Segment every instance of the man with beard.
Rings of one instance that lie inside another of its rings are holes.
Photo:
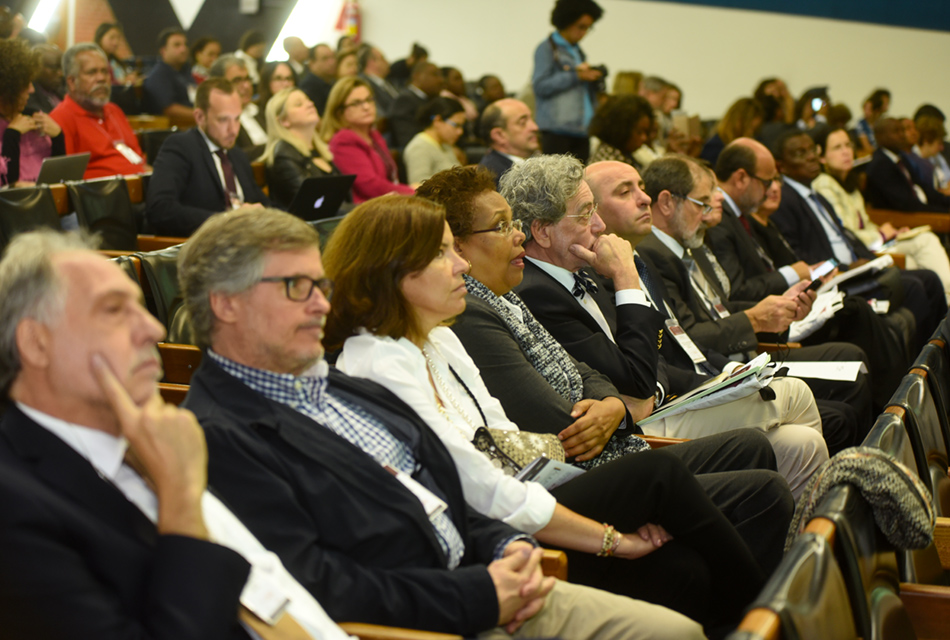
[[[83,178],[87,179],[119,175],[131,175],[150,171],[136,137],[121,109],[110,101],[111,84],[109,66],[105,53],[94,43],[80,43],[69,48],[63,56],[63,68],[69,93],[50,115],[61,127],[64,135],[67,154],[90,152],[90,160]]]

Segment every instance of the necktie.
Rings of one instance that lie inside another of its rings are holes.
[[[218,149],[215,153],[218,157],[220,161],[225,180],[225,198],[228,208],[232,207],[230,194],[237,193],[235,178],[232,164],[226,150],[224,149]]]
[[[718,260],[706,245],[702,245],[698,249],[702,259],[711,267],[713,272],[721,287],[725,293],[725,297],[729,299],[731,292],[731,283],[728,276],[725,272]],[[706,266],[704,264],[700,266]]]
[[[847,238],[842,231],[842,226],[836,215],[828,211],[824,206],[816,193],[813,191],[809,194],[809,198],[830,225],[832,232],[838,237],[828,237],[836,257],[842,264],[850,264],[856,260],[856,256]]]
[[[667,315],[662,307],[664,300],[657,287],[647,266],[637,254],[634,258],[640,281],[643,288],[649,296],[653,305],[664,317]]]
[[[571,294],[582,300],[587,293],[594,294],[598,292],[598,287],[588,275],[582,271],[578,271],[573,274],[575,283]]]

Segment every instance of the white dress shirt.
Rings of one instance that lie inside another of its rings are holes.
[[[290,602],[286,609],[303,628],[317,640],[349,640],[349,636],[331,620],[310,593],[296,581],[284,567],[277,555],[267,550],[227,507],[206,490],[202,498],[202,512],[211,540],[237,552],[251,564],[251,574],[242,596],[242,600],[255,579],[264,580],[269,587],[279,590]],[[129,444],[126,439],[113,436],[105,432],[69,423],[17,402],[18,408],[32,420],[60,438],[93,466],[102,479],[115,486],[154,523],[158,520],[158,500],[143,478],[123,461]],[[254,638],[259,637],[248,627],[244,629]]]
[[[227,194],[228,190],[220,158],[217,154],[218,150],[223,149],[219,145],[212,141],[200,127],[198,129],[206,143],[212,156],[223,190]],[[235,172],[234,178],[235,186],[237,194],[242,204],[244,200],[244,193],[239,178]]]
[[[791,286],[799,282],[800,279],[796,271],[789,265],[786,265],[776,269],[785,279],[788,285]],[[724,196],[725,201],[728,203],[729,207],[723,207],[724,214],[729,211],[738,218],[742,215],[741,211],[735,202],[727,192],[719,188],[720,193]]]
[[[249,102],[243,109],[239,119],[241,126],[247,133],[251,141],[255,145],[262,145],[266,144],[268,139],[267,134],[256,118],[259,112],[259,106],[253,102]]]
[[[413,408],[440,438],[454,460],[459,473],[466,502],[477,511],[488,517],[501,520],[513,527],[527,533],[534,533],[549,524],[557,500],[538,483],[520,481],[506,475],[472,445],[476,428],[481,426],[480,408],[490,428],[519,430],[507,417],[499,401],[490,395],[481,378],[478,369],[455,334],[447,327],[437,327],[429,333],[426,350],[448,391],[439,390],[441,395],[451,394],[452,398],[442,398],[446,416],[440,411],[423,352],[405,337],[398,340],[373,335],[363,330],[347,339],[337,363],[339,369],[351,375],[370,379],[384,386]],[[450,364],[478,401],[477,407],[449,369]]]

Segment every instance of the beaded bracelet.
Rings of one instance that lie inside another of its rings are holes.
[[[622,537],[616,530],[614,527],[606,523],[603,523],[604,528],[604,536],[601,550],[596,555],[599,557],[609,557],[613,555],[621,543]]]

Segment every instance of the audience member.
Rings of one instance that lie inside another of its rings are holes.
[[[803,131],[809,131],[819,124],[827,123],[827,114],[831,103],[827,91],[827,87],[815,87],[804,92],[795,105],[794,120],[797,127]]]
[[[380,50],[368,44],[362,44],[357,53],[357,63],[360,77],[367,82],[372,90],[377,106],[377,114],[380,119],[388,119],[399,92],[386,78],[390,70],[390,65]],[[337,74],[342,77],[342,73]]]
[[[137,72],[127,66],[117,55],[124,43],[124,33],[122,27],[119,23],[102,23],[96,29],[93,40],[107,55],[110,67],[112,85],[131,85],[139,83],[142,79]]]
[[[336,78],[355,77],[359,74],[358,57],[356,50],[345,50],[336,54]]]
[[[636,93],[650,104],[651,109],[660,109],[665,101],[667,92],[670,86],[668,82],[658,76],[648,76],[639,83]]]
[[[159,53],[159,60],[143,82],[143,105],[148,113],[167,116],[175,123],[194,124],[193,100],[195,89],[195,82],[188,64],[189,52],[185,33],[179,27],[170,27],[161,31],[158,37]]]
[[[355,49],[358,43],[356,39],[352,35],[348,34],[344,34],[338,39],[336,48],[336,52],[339,53],[345,50]]]
[[[80,43],[67,49],[63,56],[63,68],[68,89],[67,95],[50,115],[61,126],[65,140],[66,154],[90,152],[90,158],[83,179],[143,173],[152,169],[146,163],[137,139],[121,109],[110,101],[111,87],[107,57],[94,43]]]
[[[466,120],[466,115],[463,107],[456,99],[444,97],[436,97],[427,102],[418,110],[417,119],[425,128],[413,137],[403,151],[403,160],[406,166],[407,180],[410,184],[416,184],[443,170],[459,165],[455,144],[463,132]]]
[[[258,92],[258,98],[256,102],[259,108],[257,118],[261,123],[266,123],[263,113],[267,103],[272,96],[285,88],[297,88],[299,76],[286,61],[266,62],[261,69],[261,85]]]
[[[267,42],[262,32],[256,29],[252,29],[243,33],[239,41],[238,49],[233,54],[245,62],[247,68],[248,74],[255,89],[259,87],[260,83],[260,79],[259,66],[267,50]]]
[[[405,58],[397,60],[393,62],[386,78],[397,90],[402,89],[409,83],[412,71],[417,63],[428,61],[428,52],[424,47],[417,43],[413,43],[409,56]]]
[[[196,97],[195,118],[197,127],[171,135],[161,147],[147,191],[147,219],[154,233],[183,237],[189,236],[213,213],[240,208],[244,203],[270,205],[269,201],[257,185],[249,162],[243,151],[235,147],[240,127],[241,99],[234,86],[225,78],[210,78],[200,85]]]
[[[322,359],[321,328],[329,311],[330,282],[323,276],[317,232],[301,220],[276,211],[237,212],[212,218],[182,249],[179,271],[184,299],[205,353],[184,406],[195,412],[205,431],[209,450],[209,481],[262,542],[282,558],[334,619],[378,623],[473,636],[500,625],[517,637],[565,636],[581,640],[628,636],[694,637],[698,630],[692,623],[655,606],[540,576],[540,555],[531,538],[507,525],[467,510],[456,468],[438,438],[410,408],[378,384],[329,369]],[[422,509],[421,500],[438,504],[445,508]]]
[[[35,57],[24,40],[0,40],[0,186],[29,186],[35,182],[44,158],[65,153],[65,143],[60,125],[49,115],[40,111],[24,114],[30,95],[34,91],[32,81],[36,73]]]
[[[639,169],[640,165],[632,155],[649,140],[651,130],[656,124],[654,112],[647,100],[639,96],[627,94],[618,96],[611,96],[598,108],[591,121],[589,131],[590,135],[599,139],[600,143],[590,160],[590,163],[609,160],[624,162]]]
[[[327,323],[327,347],[344,346],[337,365],[344,372],[378,382],[411,406],[441,439],[456,463],[468,505],[485,516],[495,517],[532,534],[543,543],[568,549],[573,581],[668,606],[709,626],[734,616],[722,613],[741,609],[744,589],[735,590],[736,582],[755,582],[760,569],[739,536],[692,478],[676,487],[690,487],[681,495],[669,495],[666,501],[651,500],[657,478],[691,474],[675,457],[654,453],[624,457],[620,463],[606,466],[602,475],[583,475],[550,494],[536,483],[524,483],[507,476],[471,443],[481,422],[495,429],[519,431],[485,387],[476,367],[452,331],[444,323],[465,308],[464,275],[468,263],[456,253],[442,207],[417,198],[395,196],[367,203],[352,211],[334,232],[326,252],[326,273],[334,282],[334,302]],[[661,528],[683,546],[665,559],[648,557],[666,541],[666,536],[620,535],[624,546],[614,554],[635,561],[604,563],[588,551],[600,548],[605,526],[597,522],[608,521],[625,531]],[[677,556],[685,552],[710,578],[710,584],[700,586],[694,582],[695,571],[676,576]],[[727,599],[712,606],[710,595],[723,588]],[[697,535],[723,536],[716,545],[700,540]],[[610,494],[598,511],[591,496]],[[693,519],[707,519],[709,529],[702,534]],[[678,471],[656,471],[656,465],[675,467]],[[680,523],[674,513],[692,515]],[[492,187],[491,178],[484,174],[482,183]],[[367,307],[366,299],[380,303]]]
[[[726,146],[734,140],[743,137],[754,137],[764,121],[764,112],[760,103],[754,99],[745,97],[737,100],[731,105],[717,125],[715,134],[705,143],[699,156],[711,165],[715,165],[719,155]]]
[[[639,94],[641,84],[644,78],[642,73],[633,71],[619,71],[614,74],[614,79],[611,90],[611,95],[635,94]]]
[[[490,151],[482,157],[479,164],[494,173],[496,183],[514,163],[519,163],[537,153],[539,148],[538,127],[533,118],[529,107],[523,102],[510,98],[503,98],[493,102],[486,107],[481,116],[478,135],[488,144]]]
[[[356,178],[353,187],[353,200],[357,203],[392,192],[407,194],[413,193],[413,187],[398,183],[397,167],[381,134],[375,129],[376,107],[371,88],[367,82],[357,77],[349,77],[338,80],[330,94],[325,115],[321,123],[320,132],[322,139],[329,142],[329,147],[337,167],[345,174],[354,174]]]
[[[398,95],[392,105],[389,115],[389,128],[391,133],[393,146],[401,151],[426,126],[418,121],[418,113],[425,103],[438,96],[443,86],[442,77],[437,66],[429,62],[421,62],[416,65],[412,72],[411,81]]]
[[[260,160],[265,162],[269,195],[275,205],[287,210],[306,178],[340,174],[332,162],[333,157],[328,148],[317,132],[320,119],[315,107],[303,91],[291,87],[283,89],[270,99],[265,110],[267,122],[268,140],[266,148]]]
[[[162,327],[143,306],[140,289],[115,265],[78,238],[44,231],[17,236],[0,263],[0,296],[5,301],[1,374],[6,408],[0,426],[0,491],[4,506],[0,520],[6,555],[0,575],[0,619],[4,637],[13,640],[116,636],[249,639],[289,633],[296,638],[346,640],[346,636],[274,556],[268,552],[221,501],[206,489],[207,450],[201,429],[191,413],[163,403],[156,387],[162,369],[155,344],[165,336]],[[271,629],[257,617],[272,611],[272,603],[251,596],[260,588],[287,604],[285,616]]]
[[[65,88],[62,61],[63,52],[55,44],[42,44],[34,46],[32,51],[36,70],[36,75],[33,81],[35,91],[30,95],[27,102],[26,111],[41,111],[48,114],[60,103],[65,95]]]
[[[586,164],[590,154],[588,128],[596,106],[597,92],[603,81],[605,69],[590,66],[579,44],[603,14],[602,8],[592,0],[556,0],[551,16],[551,23],[556,30],[535,49],[532,85],[536,101],[536,119],[541,131],[541,148],[548,154],[570,153]]]
[[[864,102],[862,108],[864,117],[857,122],[854,131],[857,138],[859,147],[858,152],[860,156],[870,155],[878,147],[874,131],[874,124],[889,111],[891,93],[885,89],[875,89]]]
[[[764,78],[757,86],[752,96],[761,103],[764,103],[763,97],[768,96],[773,96],[780,104],[780,110],[784,115],[786,124],[794,124],[795,101],[790,92],[786,84],[781,78]]]
[[[494,75],[488,74],[479,79],[476,91],[478,95],[479,103],[479,110],[481,114],[491,104],[499,100],[506,98],[507,94],[501,79]]]
[[[209,78],[223,78],[229,81],[237,94],[240,98],[242,109],[240,117],[240,127],[236,144],[250,159],[255,159],[262,153],[264,146],[267,142],[266,124],[261,121],[261,109],[258,104],[253,102],[253,89],[245,61],[232,54],[227,54],[218,58],[209,71]]]
[[[874,258],[874,254],[842,224],[833,206],[821,196],[815,193],[811,185],[821,172],[815,143],[807,133],[791,131],[781,136],[776,144],[775,159],[778,169],[783,175],[781,203],[771,219],[798,255],[811,264],[834,258],[843,270]],[[946,313],[946,299],[940,279],[932,272],[924,270],[906,271],[888,270],[875,276],[876,285],[861,292],[866,297],[894,298],[892,306],[895,310],[903,298],[903,306],[913,313],[917,331],[911,346],[912,353],[920,349]],[[892,161],[882,153],[892,143],[891,134],[879,125],[894,122],[897,133],[892,136],[903,136],[898,122],[886,118],[879,121],[877,140],[881,146],[874,154],[887,162]],[[849,283],[842,288],[857,291],[858,283]],[[868,194],[874,177],[869,167],[868,174]]]
[[[451,67],[443,67],[440,71],[443,81],[443,88],[440,94],[443,97],[454,99],[458,101],[464,108],[467,121],[474,122],[478,120],[479,112],[475,105],[467,96],[466,83],[462,74],[457,68]]]
[[[305,92],[317,108],[319,114],[325,115],[326,104],[333,85],[336,81],[336,58],[332,49],[327,44],[318,44],[311,49],[307,64],[308,72],[299,80],[298,85],[301,90]]]
[[[307,62],[310,57],[310,50],[304,43],[302,39],[296,36],[291,36],[284,39],[282,45],[284,50],[287,54],[288,58],[286,62],[292,69],[297,78],[301,78],[307,71]]]
[[[889,223],[878,226],[868,216],[863,198],[855,183],[855,176],[851,172],[854,165],[854,149],[847,131],[839,128],[827,132],[816,140],[819,148],[819,159],[825,171],[812,181],[811,187],[829,201],[844,226],[848,229],[872,251],[880,251],[887,243],[892,250],[905,255],[907,269],[923,268],[935,272],[940,278],[950,302],[950,261],[937,236],[931,232],[918,233],[912,237],[903,239],[899,236],[909,233],[909,228],[896,229]]]
[[[192,45],[190,49],[190,55],[192,63],[191,69],[194,82],[199,84],[208,78],[210,74],[210,69],[221,54],[221,46],[220,41],[211,36],[201,36]]]
[[[943,120],[934,116],[922,116],[914,120],[915,127],[919,135],[918,142],[912,149],[915,154],[932,165],[934,188],[946,195],[950,194],[950,167],[942,154],[945,148],[944,139],[946,135],[946,129]]]

